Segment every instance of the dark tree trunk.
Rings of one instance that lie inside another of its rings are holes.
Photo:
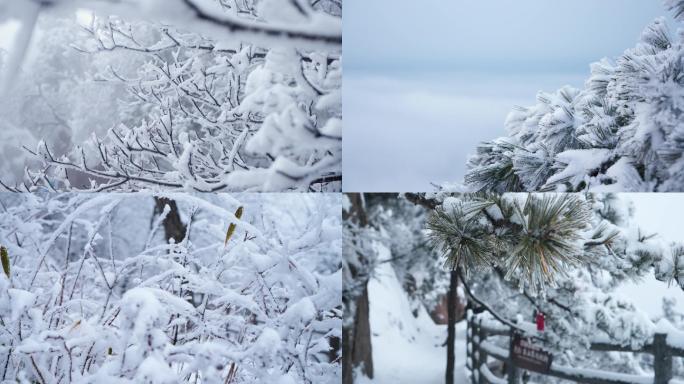
[[[352,328],[343,327],[343,384],[353,384],[353,370],[360,366],[363,374],[369,378],[373,378],[374,374],[372,355],[371,333],[369,317],[369,305],[368,290],[366,286],[361,296],[356,300],[356,311]]]
[[[455,351],[456,329],[455,327],[456,319],[457,296],[458,276],[458,272],[454,270],[450,272],[450,284],[448,298],[448,318],[447,351],[446,382],[446,384],[454,384]]]
[[[327,340],[329,340],[330,348],[329,353],[328,351],[329,362],[333,362],[340,361],[340,355],[339,357],[341,345],[341,341],[339,337],[331,337]]]
[[[169,206],[170,210],[168,214],[165,218],[162,223],[165,235],[165,239],[168,244],[169,239],[174,239],[175,243],[179,243],[184,239],[186,232],[186,225],[182,222],[176,202],[170,199],[162,197],[155,197],[155,204],[154,215],[157,216],[163,213],[165,206]]]
[[[353,355],[353,362],[354,367],[362,367],[361,371],[369,378],[373,378],[373,367],[372,352],[371,333],[369,317],[369,305],[368,288],[366,287],[357,301],[355,323],[354,327],[355,331]]]
[[[346,195],[350,201],[351,205],[350,211],[345,215],[343,212],[343,219],[349,219],[357,223],[361,226],[364,227],[368,225],[368,218],[364,206],[363,201],[363,197],[358,193],[350,193]]]
[[[369,302],[367,282],[361,295],[355,299],[354,307],[356,308],[354,315],[352,327],[343,327],[343,338],[342,342],[343,356],[343,384],[353,384],[353,372],[357,367],[361,367],[361,372],[369,378],[373,378],[373,366],[370,321],[369,316]],[[361,195],[357,193],[351,193],[347,195],[351,203],[351,208],[349,212],[343,215],[344,220],[353,220],[361,226],[368,226],[368,219],[363,206],[363,199]],[[352,269],[351,274],[355,277],[359,274]]]
[[[342,352],[343,356],[342,363],[343,369],[342,376],[343,384],[353,384],[353,367],[351,362],[353,354],[352,352],[353,346],[352,338],[353,340],[353,327],[351,330],[349,327],[343,326],[342,343]]]

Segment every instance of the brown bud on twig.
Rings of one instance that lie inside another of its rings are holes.
[[[7,249],[4,247],[0,247],[0,257],[4,273],[6,274],[9,279],[10,277],[10,261]]]
[[[230,224],[227,231],[226,236],[224,243],[224,246],[226,246],[228,242],[234,233],[236,228],[236,223],[230,223]],[[243,212],[243,207],[239,207],[235,213],[235,217],[240,220]]]

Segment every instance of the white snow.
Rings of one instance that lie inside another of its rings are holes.
[[[12,47],[16,34],[20,27],[20,22],[16,20],[10,20],[0,24],[0,49],[10,51]]]
[[[558,366],[553,366],[553,369],[566,374],[580,376],[589,379],[616,380],[615,381],[620,380],[636,384],[649,384],[653,382],[653,376],[641,376],[611,372],[607,372],[598,370]]]
[[[10,319],[12,322],[16,321],[32,306],[36,299],[36,295],[30,292],[24,290],[18,289],[13,289],[11,288],[6,291],[9,297],[10,305]]]
[[[375,376],[372,381],[364,377],[358,384],[413,384],[417,383],[432,384],[444,384],[446,361],[446,349],[444,345],[447,334],[446,325],[435,325],[424,308],[419,309],[418,317],[414,317],[405,294],[390,263],[380,263],[376,277],[369,282],[370,319]],[[457,324],[455,383],[465,383],[465,321]],[[389,258],[389,250],[382,245],[378,245],[380,261]]]
[[[339,191],[341,187],[341,5],[325,0],[313,6],[307,3],[251,0],[229,5],[212,0],[136,0],[123,2],[53,1],[43,4],[27,0],[0,1],[0,87],[13,95],[1,104],[0,131],[7,132],[1,146],[0,170],[6,183],[16,187],[29,177],[23,170],[28,167],[51,175],[32,174],[29,189],[124,189],[137,190],[153,186],[195,191],[296,190]],[[44,143],[38,157],[21,147],[34,148],[37,141]],[[39,163],[63,161],[48,167]],[[1,50],[11,45],[12,51]]]
[[[611,152],[607,149],[593,149],[589,150],[570,150],[557,154],[556,158],[559,162],[567,165],[561,172],[557,173],[548,179],[548,183],[554,183],[565,180],[569,180],[572,185],[576,185],[585,178],[588,179],[585,175],[597,168],[609,158]]]
[[[0,272],[0,353],[8,357],[6,378],[11,381],[37,382],[40,370],[48,382],[57,382],[56,377],[73,376],[73,382],[140,382],[164,384],[181,382],[222,383],[230,381],[228,365],[240,366],[233,374],[233,383],[315,383],[334,384],[341,376],[340,349],[331,349],[333,338],[341,338],[341,200],[339,195],[317,194],[165,194],[177,204],[174,212],[167,203],[161,217],[175,216],[184,221],[186,234],[182,241],[169,242],[164,229],[154,213],[156,205],[150,191],[132,193],[68,194],[0,194],[0,243],[8,249],[12,272],[11,280]],[[224,247],[227,223],[237,223],[237,237]],[[68,354],[72,364],[49,364]],[[283,239],[299,239],[298,247],[291,249]],[[240,221],[235,218],[236,207],[245,207]],[[29,354],[34,358],[36,367],[23,356]]]
[[[634,206],[634,220],[639,226],[643,233],[648,234],[658,233],[658,239],[665,242],[682,241],[679,218],[684,217],[684,194],[654,193],[623,193],[622,197],[633,202]],[[662,298],[676,298],[676,309],[684,313],[684,291],[676,284],[669,285],[656,280],[654,276],[650,275],[642,281],[624,283],[616,292],[632,301],[639,309],[654,317],[662,315]]]

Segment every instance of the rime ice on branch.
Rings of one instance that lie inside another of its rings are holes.
[[[465,183],[468,190],[503,192],[528,191],[684,191],[684,59],[684,34],[681,29],[674,33],[669,30],[664,18],[659,18],[645,28],[637,45],[613,60],[605,59],[591,65],[591,74],[582,90],[566,87],[552,93],[538,93],[536,105],[511,111],[506,122],[507,136],[480,145],[475,156],[469,160]],[[682,27],[684,2],[677,0],[667,0],[666,5],[676,17],[678,28]]]
[[[333,195],[278,194],[210,195],[167,194],[160,196],[142,192],[130,194],[67,194],[40,196],[28,194],[0,194],[0,244],[7,249],[8,273],[0,272],[0,377],[4,380],[46,383],[71,382],[171,383],[175,382],[230,383],[338,383],[341,375],[340,346],[342,316],[340,196]],[[225,242],[229,224],[235,224],[231,238]],[[236,217],[237,207],[243,207],[241,218]]]
[[[37,106],[22,104],[7,114],[19,114],[11,129],[30,131],[36,141],[21,140],[32,159],[20,183],[2,182],[7,190],[41,189],[134,190],[148,188],[208,191],[337,191],[341,189],[342,112],[341,107],[341,1],[250,1],[176,0],[165,2],[93,2],[96,13],[85,18],[80,10],[81,32],[50,21],[53,12],[85,5],[78,1],[63,1],[38,8],[48,19],[36,23],[36,43],[61,59],[78,52],[81,68],[49,63],[50,57],[29,58],[19,79],[14,81],[10,92],[33,93],[33,86],[53,128],[47,129],[27,115],[38,111]],[[80,129],[86,119],[72,111],[86,101],[78,92],[83,83],[113,91],[108,105],[97,104],[104,118],[89,120],[94,124]],[[17,47],[10,64],[24,53]],[[67,53],[49,51],[56,46]],[[14,6],[32,3],[26,0]]]

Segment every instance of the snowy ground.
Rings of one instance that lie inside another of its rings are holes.
[[[369,284],[370,316],[371,328],[373,335],[372,342],[375,376],[373,380],[363,379],[360,384],[412,384],[416,383],[435,384],[444,382],[446,355],[444,344],[446,337],[446,325],[435,325],[425,310],[421,310],[417,319],[412,315],[407,298],[398,281],[394,271],[389,263],[382,263],[378,269],[377,276]],[[464,383],[466,379],[464,371],[465,353],[465,321],[457,325],[456,356],[456,383]],[[380,247],[380,259],[390,257],[386,248]]]
[[[585,73],[517,73],[501,74],[439,71],[423,72],[399,71],[368,72],[351,70],[345,71],[343,89],[343,112],[345,119],[343,171],[345,175],[343,188],[347,191],[382,192],[389,191],[422,191],[434,189],[430,183],[453,182],[462,180],[467,159],[473,153],[480,142],[493,139],[505,134],[504,123],[506,116],[515,105],[533,105],[538,90],[553,91],[564,85],[581,86],[589,71],[588,65]]]

